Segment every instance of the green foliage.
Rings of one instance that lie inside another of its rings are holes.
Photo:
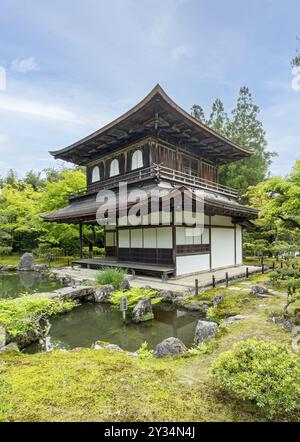
[[[287,290],[287,299],[286,303],[284,307],[284,315],[289,316],[288,310],[290,305],[300,300],[300,267],[297,261],[292,262],[288,265],[282,269],[278,269],[274,272],[272,274],[270,279],[273,284]]]
[[[152,290],[148,289],[140,288],[135,287],[137,288],[132,288],[128,291],[125,292],[121,291],[114,292],[111,297],[111,301],[113,305],[119,306],[122,297],[126,296],[128,300],[128,307],[129,309],[133,309],[137,303],[141,298],[147,299],[151,299],[152,306],[153,305],[158,303],[162,300],[160,298],[156,298],[156,292]]]
[[[137,351],[136,353],[138,354],[140,359],[145,359],[149,358],[153,356],[153,350],[151,350],[149,349],[147,341],[145,341],[140,347]]]
[[[120,268],[106,268],[102,270],[101,270],[99,274],[97,276],[97,280],[98,284],[103,285],[109,284],[113,286],[114,289],[120,289],[120,287],[127,275],[127,270]]]
[[[24,180],[18,180],[16,175],[12,170],[2,184],[0,203],[0,247],[11,247],[13,251],[30,251],[38,247],[40,243],[46,243],[49,248],[54,247],[62,247],[69,253],[76,253],[79,248],[78,242],[79,238],[78,226],[70,225],[63,225],[52,223],[44,223],[40,215],[52,212],[58,210],[66,205],[69,193],[74,193],[85,186],[86,182],[86,177],[82,170],[78,168],[73,170],[66,169],[59,171],[48,171],[46,174],[46,179],[41,179],[40,173],[28,172]],[[85,235],[89,234],[91,228],[85,227]],[[102,229],[97,229],[102,232]]]
[[[266,178],[271,159],[274,154],[266,150],[267,145],[265,133],[263,126],[259,118],[259,107],[253,103],[252,95],[247,87],[241,87],[236,106],[229,118],[225,111],[223,103],[217,98],[212,106],[212,111],[207,121],[201,106],[195,105],[192,108],[192,115],[207,125],[218,133],[226,137],[235,143],[243,147],[253,150],[255,154],[249,158],[231,163],[220,167],[220,182],[225,185],[239,189],[242,193],[246,191],[249,186],[254,185]]]
[[[252,206],[260,209],[259,218],[257,222],[257,226],[267,231],[272,229],[275,235],[282,234],[291,234],[287,237],[289,244],[300,244],[299,236],[300,222],[300,160],[297,160],[291,173],[286,178],[278,177],[273,177],[249,189],[248,193]]]
[[[216,344],[216,342],[214,339],[210,339],[210,340],[205,342],[201,342],[198,346],[190,347],[192,348],[188,349],[188,354],[190,354],[192,356],[201,356],[207,354],[211,354],[215,348]]]
[[[300,372],[299,357],[289,352],[288,346],[255,341],[257,340],[248,340],[236,344],[232,350],[222,353],[214,363],[212,372],[214,377],[220,386],[237,397],[243,400],[250,400],[255,402],[257,406],[263,408],[270,418],[278,413],[291,411],[299,408],[300,404]]]
[[[207,309],[206,320],[214,322],[219,323],[224,319],[230,316],[233,316],[239,314],[240,310],[240,304],[239,300],[234,297],[231,298],[230,295],[224,297],[223,301],[219,304],[215,306],[210,307]]]
[[[300,57],[299,48],[297,48],[296,53],[296,55],[292,58],[291,63],[292,67],[299,67],[300,65]],[[298,36],[297,38],[298,44],[300,40]]]
[[[69,311],[77,305],[77,303],[73,301],[66,301],[59,298],[37,297],[25,296],[14,299],[0,300],[0,325],[4,327],[12,336],[25,333],[29,330],[38,328],[39,320],[43,317],[48,317]]]
[[[221,183],[238,189],[245,192],[250,185],[254,185],[266,178],[267,173],[273,154],[266,150],[267,143],[264,129],[262,123],[259,119],[260,108],[253,102],[251,93],[247,87],[241,87],[236,107],[232,112],[232,117],[226,127],[226,135],[230,140],[243,147],[253,150],[255,154],[249,158],[220,167],[220,179]]]
[[[2,363],[0,360],[0,422],[4,422],[7,421],[8,416],[11,411],[10,402],[8,398],[11,391],[7,382],[3,380],[3,370]]]

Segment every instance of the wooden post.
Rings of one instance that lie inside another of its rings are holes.
[[[249,278],[249,269],[250,268],[246,267],[246,278]]]
[[[198,279],[195,279],[195,295],[198,295],[199,293],[199,288]]]
[[[280,263],[280,267],[282,270],[283,266],[283,261],[281,261]]]
[[[84,258],[83,257],[83,226],[80,222],[79,226],[80,240],[80,259]]]
[[[212,275],[212,285],[214,289],[216,285],[215,276],[215,275]]]
[[[226,283],[226,287],[228,287],[229,283],[229,276],[227,271],[225,275]]]
[[[272,265],[272,269],[275,270],[275,261],[273,261]]]

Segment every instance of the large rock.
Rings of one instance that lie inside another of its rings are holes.
[[[251,289],[250,294],[256,297],[261,298],[273,298],[273,296],[269,294],[269,291],[267,287],[261,286],[253,286]]]
[[[247,316],[238,315],[234,315],[229,317],[223,321],[222,325],[226,326],[233,323],[237,321],[246,320],[247,318]]]
[[[159,358],[170,355],[179,355],[185,353],[187,350],[186,346],[179,339],[174,337],[171,337],[164,340],[156,346],[156,348],[154,354],[155,357]]]
[[[48,270],[48,266],[45,264],[35,264],[33,268],[34,270],[35,271],[40,273],[47,272]]]
[[[4,264],[0,264],[0,272],[5,272],[9,270],[9,267],[8,266]]]
[[[124,279],[120,287],[120,289],[125,291],[130,290],[131,286],[130,285],[129,279],[127,277],[125,278]]]
[[[197,312],[202,311],[202,304],[201,306],[200,302],[196,301],[191,301],[187,306],[187,310],[194,312]]]
[[[171,290],[162,290],[158,293],[158,297],[162,299],[163,302],[170,302],[172,303],[178,296],[179,295],[175,295]]]
[[[285,329],[289,331],[291,331],[293,328],[293,324],[291,320],[287,318],[282,316],[283,317],[274,317],[272,318],[272,322],[283,327]]]
[[[154,317],[152,308],[151,301],[150,299],[141,298],[136,305],[133,310],[132,315],[132,320],[137,323],[153,319]]]
[[[0,354],[2,354],[13,351],[19,352],[19,349],[16,343],[11,343],[1,348],[0,349]]]
[[[19,263],[18,270],[21,271],[34,271],[34,257],[32,253],[25,253],[21,258]]]
[[[0,349],[4,347],[5,347],[6,343],[6,331],[4,327],[0,326]]]
[[[94,302],[99,303],[108,303],[110,302],[110,298],[113,291],[113,286],[109,285],[104,285],[104,286],[100,288],[95,290],[94,297]]]
[[[112,344],[101,341],[96,341],[94,345],[92,347],[93,349],[98,350],[105,349],[120,352],[124,352],[124,350],[122,348],[115,344]]]
[[[213,301],[213,305],[216,306],[220,304],[223,300],[224,296],[222,295],[224,294],[218,293],[214,296]]]
[[[205,341],[213,337],[214,337],[217,332],[218,328],[218,324],[214,322],[203,321],[199,320],[196,327],[194,341],[196,345],[199,345],[200,343]]]

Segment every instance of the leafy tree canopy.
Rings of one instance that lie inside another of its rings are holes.
[[[220,167],[220,182],[225,185],[239,189],[243,194],[249,186],[254,185],[266,178],[268,174],[268,170],[272,156],[275,154],[267,151],[267,143],[262,123],[259,118],[260,109],[253,101],[251,93],[247,87],[241,87],[236,105],[229,117],[227,114],[221,99],[216,99],[212,106],[211,113],[207,121],[201,107],[197,105],[192,106],[192,115],[205,123],[214,130],[239,145],[254,151],[254,155],[244,160],[239,161],[226,165]]]

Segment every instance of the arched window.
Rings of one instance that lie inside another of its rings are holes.
[[[92,181],[93,183],[99,181],[100,179],[100,170],[98,166],[96,166],[93,168],[92,175]]]
[[[132,158],[132,170],[134,170],[143,167],[143,155],[141,150],[137,150],[133,153]]]
[[[110,177],[112,177],[118,175],[119,175],[119,161],[116,159],[115,159],[111,162],[110,169]]]

